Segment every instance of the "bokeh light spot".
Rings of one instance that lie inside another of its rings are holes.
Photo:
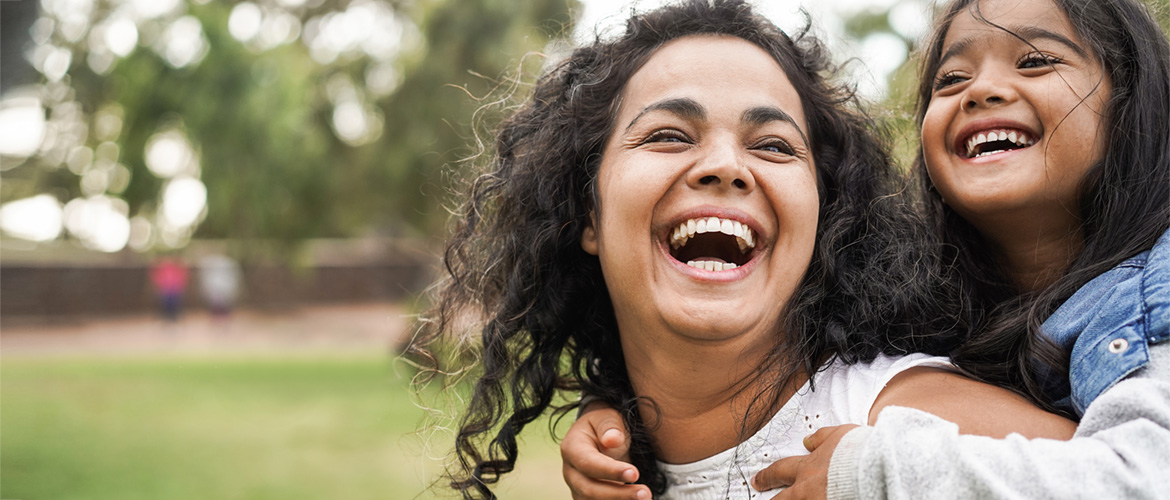
[[[62,229],[62,207],[56,198],[48,194],[42,194],[35,196],[6,203],[0,206],[0,226],[6,233],[19,238],[39,242],[49,241],[58,237]]]

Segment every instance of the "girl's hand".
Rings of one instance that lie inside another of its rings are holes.
[[[644,485],[626,484],[635,482],[639,476],[638,470],[629,463],[629,438],[620,415],[616,410],[602,402],[595,401],[586,405],[584,412],[568,431],[560,446],[563,462],[563,476],[575,500],[649,500],[651,496],[649,489]]]
[[[826,498],[828,471],[832,455],[840,439],[849,431],[858,426],[852,424],[822,428],[804,439],[804,445],[810,451],[809,455],[784,458],[776,462],[760,472],[753,479],[753,487],[760,491],[765,491],[784,486],[788,487],[772,498],[776,500],[809,499],[821,500]]]

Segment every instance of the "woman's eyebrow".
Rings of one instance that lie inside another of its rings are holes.
[[[660,110],[672,113],[686,119],[704,119],[706,116],[706,111],[704,107],[693,99],[687,98],[674,98],[652,103],[644,108],[631,120],[626,129],[627,133],[633,127],[636,122],[646,114],[651,112]]]
[[[747,110],[742,114],[741,121],[746,124],[753,126],[759,126],[774,121],[782,121],[791,124],[800,135],[803,142],[808,145],[807,137],[804,132],[796,121],[787,113],[781,109],[769,106],[758,106]]]

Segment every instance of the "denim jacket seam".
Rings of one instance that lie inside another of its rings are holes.
[[[1147,328],[1148,320],[1151,313],[1149,301],[1149,296],[1147,292],[1147,280],[1148,276],[1147,269],[1143,267],[1140,278],[1139,295],[1140,296],[1141,328],[1140,332],[1142,337],[1148,343],[1154,343],[1155,339],[1151,337],[1149,328]]]
[[[1139,292],[1141,301],[1141,317],[1143,326],[1142,331],[1142,336],[1148,344],[1156,344],[1170,339],[1170,335],[1157,338],[1152,330],[1148,327],[1149,321],[1153,313],[1148,292],[1148,284],[1150,279],[1157,279],[1157,277],[1151,277],[1147,267],[1143,267],[1140,279],[1141,279]]]

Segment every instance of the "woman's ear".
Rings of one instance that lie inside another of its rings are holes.
[[[587,253],[596,256],[598,255],[598,240],[595,228],[596,224],[594,213],[591,210],[589,218],[589,223],[583,231],[581,238],[581,248]]]

